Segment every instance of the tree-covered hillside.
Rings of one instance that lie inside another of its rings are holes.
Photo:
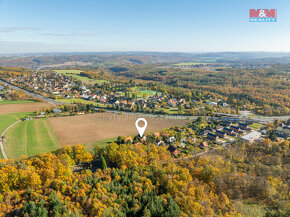
[[[262,143],[247,145],[238,143],[226,150],[220,150],[207,156],[175,158],[163,147],[144,142],[139,142],[132,144],[120,144],[112,143],[105,148],[96,147],[94,156],[87,152],[83,146],[65,147],[54,152],[28,158],[23,157],[20,161],[2,160],[0,166],[0,211],[2,216],[246,216],[241,208],[235,205],[237,200],[245,204],[250,202],[266,207],[264,211],[267,216],[288,216],[287,205],[289,201],[289,179],[287,171],[287,164],[289,164],[289,141],[277,143],[266,140]]]

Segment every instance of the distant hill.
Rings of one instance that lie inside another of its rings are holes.
[[[35,69],[38,68],[59,67],[78,66],[107,67],[111,67],[132,64],[132,65],[161,63],[196,62],[206,62],[229,63],[273,63],[290,64],[290,53],[255,52],[228,52],[206,53],[182,53],[170,52],[172,53],[164,52],[135,52],[98,52],[92,53],[88,52],[80,53],[82,52],[68,53],[40,53],[30,54],[6,55],[0,56],[0,66],[22,67]]]

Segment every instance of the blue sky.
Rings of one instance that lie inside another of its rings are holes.
[[[235,51],[277,51],[290,52],[290,0],[285,0],[0,0],[0,53],[31,52],[101,51],[176,51],[180,52]],[[253,9],[277,9],[278,23],[249,23],[249,10]]]

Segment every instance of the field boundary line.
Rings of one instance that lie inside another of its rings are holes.
[[[0,145],[2,154],[4,158],[4,159],[8,160],[9,159],[6,154],[4,148],[3,141],[0,141]],[[4,130],[4,131],[1,136],[1,137],[4,136],[4,135],[8,130],[9,129],[18,123],[22,121],[20,120],[18,120],[18,121],[14,123]]]

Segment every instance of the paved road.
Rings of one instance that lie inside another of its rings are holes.
[[[233,117],[237,117],[241,118],[245,117],[261,123],[267,123],[272,122],[275,120],[289,120],[290,116],[277,116],[273,117],[269,116],[262,116],[258,115],[252,116],[247,116],[252,113],[245,111],[248,113],[246,114],[245,114],[241,112],[241,115],[237,115],[222,113],[216,113],[216,114]],[[121,112],[124,114],[131,115],[144,116],[156,118],[178,119],[190,119],[195,120],[199,116],[192,116],[172,115],[159,115],[143,113],[129,112]],[[12,89],[24,91],[25,93],[34,97],[35,98],[41,99],[50,103],[58,105],[64,104],[68,104],[73,105],[69,103],[60,102],[47,97],[42,96],[38,94],[25,90],[16,86],[5,81],[0,79],[0,84],[1,82],[8,85],[12,88]],[[117,113],[115,114],[121,113],[120,111],[116,111],[104,109],[108,112],[111,113]]]
[[[3,143],[3,141],[0,141],[0,145],[2,154],[4,158],[4,159],[8,159],[7,155],[6,155]],[[4,131],[0,137],[3,137],[7,131],[9,129],[13,126],[22,121],[20,120],[14,123],[4,130]]]
[[[105,109],[108,113],[113,113],[118,114],[123,113],[121,114],[132,115],[143,116],[155,118],[177,119],[185,119],[183,120],[190,119],[195,119],[199,116],[190,116],[172,115],[159,115],[143,113],[129,112],[124,112]],[[1,82],[3,83],[10,86],[12,89],[16,90],[20,90],[31,96],[35,98],[41,99],[50,103],[58,105],[64,104],[68,104],[73,105],[69,103],[60,102],[47,97],[42,96],[38,94],[31,92],[16,86],[1,79],[0,80],[0,84]]]
[[[216,113],[216,114],[225,116],[238,118],[245,119],[250,119],[257,122],[264,124],[266,124],[276,121],[274,120],[279,120],[284,121],[290,119],[290,115],[278,116],[266,116],[255,114],[254,114],[250,111],[240,111],[240,115],[229,114],[223,113]]]
[[[120,114],[130,115],[146,117],[155,118],[169,119],[176,120],[174,119],[183,120],[189,120],[187,119],[194,120],[196,119],[200,116],[189,116],[175,115],[171,115],[153,114],[144,113],[132,112],[119,111],[104,109],[105,110],[109,113]],[[96,110],[99,110],[99,108],[96,108]]]

